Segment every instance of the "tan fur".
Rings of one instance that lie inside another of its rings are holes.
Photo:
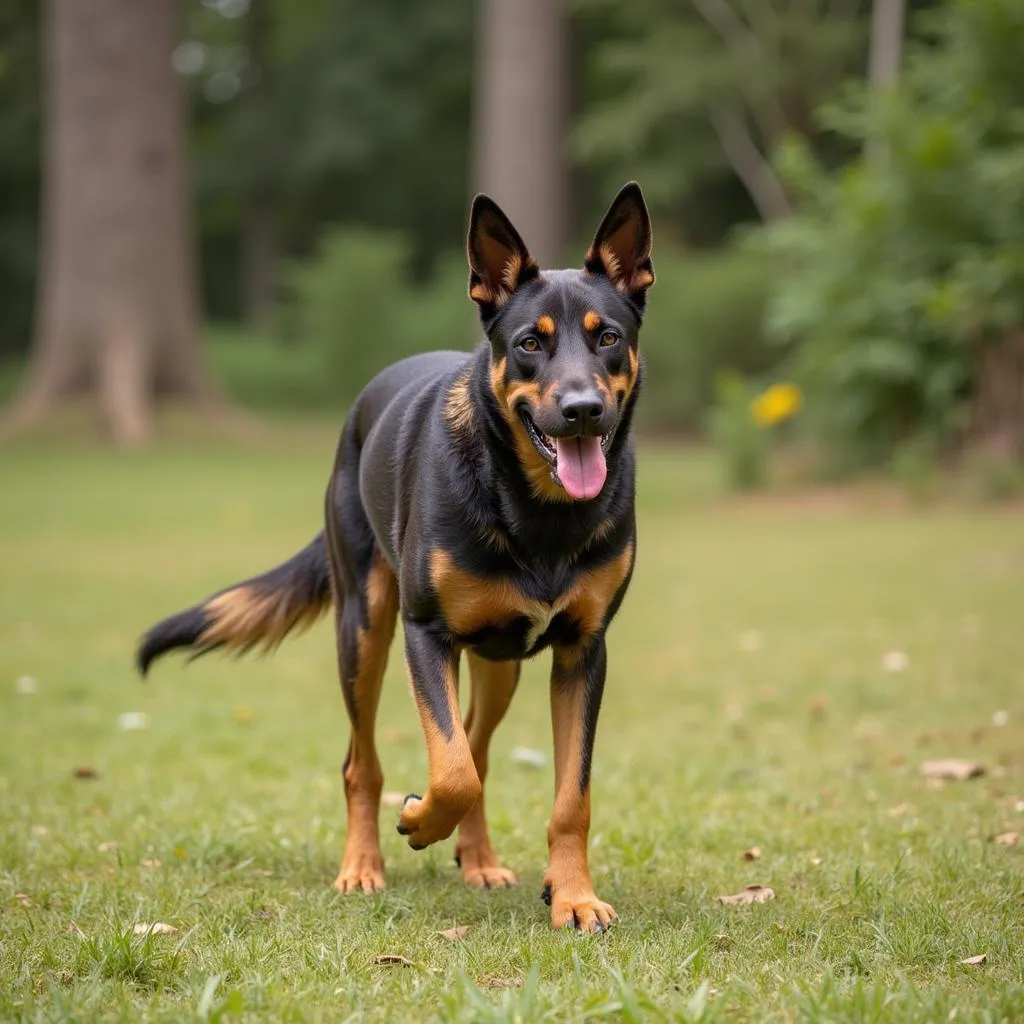
[[[602,319],[597,312],[592,310],[586,312],[583,319],[583,325],[585,330],[591,333],[596,332],[601,325]]]
[[[506,360],[502,357],[493,362],[491,370],[491,387],[498,401],[500,410],[512,433],[516,452],[520,465],[535,497],[541,500],[553,502],[568,502],[573,500],[565,490],[552,479],[549,465],[535,448],[518,416],[512,412],[509,392],[505,380]],[[528,387],[536,389],[536,385],[521,384],[511,393],[517,397],[524,393],[521,389]]]
[[[469,388],[471,371],[467,369],[455,382],[450,389],[446,397],[444,409],[444,417],[455,432],[464,432],[470,425],[472,421],[472,402]]]
[[[470,635],[487,626],[501,627],[520,617],[526,617],[532,623],[531,634],[538,639],[556,615],[565,612],[576,622],[585,638],[595,635],[600,627],[608,607],[631,569],[634,549],[630,543],[616,558],[578,576],[571,586],[551,602],[529,597],[506,578],[479,576],[460,568],[449,553],[440,547],[433,550],[430,562],[431,581],[449,628],[458,635]]]
[[[319,603],[298,605],[288,590],[275,590],[261,595],[252,585],[244,585],[225,592],[211,599],[204,607],[204,613],[211,621],[198,639],[197,646],[221,645],[230,649],[242,649],[254,646],[270,651],[277,647],[289,633],[307,631],[331,605],[329,600]]]
[[[470,704],[464,724],[477,773],[482,785],[486,780],[490,738],[507,711],[517,684],[519,662],[490,662],[470,652],[467,657],[472,687]],[[486,822],[483,793],[460,823],[456,851],[464,882],[474,888],[494,888],[515,885],[517,880],[513,872],[503,867],[491,844]]]
[[[544,336],[549,337],[554,335],[556,328],[554,320],[550,315],[542,315],[537,321],[535,326],[538,333]]]

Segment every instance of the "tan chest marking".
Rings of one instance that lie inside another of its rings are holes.
[[[608,607],[628,574],[632,564],[633,551],[631,543],[614,559],[579,576],[570,587],[551,602],[530,597],[506,578],[480,576],[459,568],[446,550],[435,549],[431,557],[431,580],[449,628],[457,635],[470,635],[488,627],[501,628],[524,616],[531,624],[527,634],[527,646],[531,649],[560,613],[565,612],[576,622],[584,636],[591,636],[600,628]]]

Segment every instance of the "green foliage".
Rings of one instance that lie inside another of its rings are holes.
[[[717,400],[709,415],[710,432],[724,463],[726,481],[730,487],[740,490],[752,490],[763,486],[767,479],[767,459],[768,449],[766,432],[756,424],[751,414],[750,404],[754,394],[745,379],[734,373],[722,373],[717,380]]]
[[[716,377],[723,368],[749,374],[761,373],[779,360],[780,352],[765,342],[761,324],[772,278],[770,266],[761,254],[734,247],[707,254],[687,254],[663,245],[655,253],[656,284],[652,290],[640,340],[648,375],[637,415],[642,423],[651,427],[696,430],[700,428],[706,411],[713,401]]]
[[[978,350],[1024,324],[1024,66],[1017,46],[1024,29],[1024,6],[1014,0],[953,0],[930,21],[929,46],[911,49],[901,88],[893,93],[852,94],[844,104],[824,111],[826,122],[852,139],[873,139],[877,148],[832,177],[821,170],[804,144],[793,142],[781,161],[788,181],[804,198],[800,215],[770,228],[767,247],[786,269],[769,305],[768,326],[775,338],[800,342],[795,372],[811,396],[810,421],[841,463],[856,465],[881,461],[895,442],[921,433],[934,444],[949,444],[964,435],[978,390]]]
[[[287,300],[281,314],[281,330],[287,344],[313,349],[321,382],[330,388],[336,402],[348,403],[372,376],[390,363],[411,354],[439,348],[468,348],[474,340],[475,311],[467,296],[467,273],[462,259],[444,261],[435,279],[427,286],[409,281],[410,245],[401,235],[335,227],[323,233],[315,257],[293,264],[286,273]]]

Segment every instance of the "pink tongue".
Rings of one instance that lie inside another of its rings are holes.
[[[555,438],[557,457],[557,475],[562,485],[571,497],[578,500],[595,498],[600,492],[607,476],[605,457],[598,437],[577,437],[573,438]]]

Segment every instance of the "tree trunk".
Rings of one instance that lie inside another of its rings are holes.
[[[272,312],[276,291],[278,256],[278,245],[276,213],[277,206],[273,164],[275,142],[270,111],[271,67],[270,38],[271,33],[270,14],[266,0],[251,0],[246,17],[246,35],[252,79],[245,97],[253,127],[248,157],[256,167],[244,209],[241,243],[241,294],[243,314],[248,325],[258,329],[266,326]]]
[[[893,86],[899,78],[902,55],[905,12],[905,0],[873,0],[868,76],[869,86],[876,90]],[[867,139],[866,151],[869,159],[876,160],[885,157],[886,147],[876,136]]]
[[[219,403],[219,394],[209,382],[200,356],[193,240],[186,204],[184,165],[184,102],[170,58],[178,39],[178,0],[48,0],[44,14],[45,114],[42,263],[37,301],[36,332],[26,386],[13,407],[8,425],[24,426],[41,418],[65,399],[82,395],[96,402],[115,441],[129,446],[145,441],[151,432],[151,411],[156,396],[175,396],[210,409]]]
[[[477,189],[487,192],[505,210],[542,266],[560,266],[565,256],[566,192],[567,161],[565,152],[567,92],[567,34],[562,0],[482,0],[479,11],[474,122],[474,177]]]
[[[977,344],[975,370],[975,440],[985,452],[994,456],[1010,458],[1024,457],[1024,328],[1010,333],[998,340],[984,340]]]

